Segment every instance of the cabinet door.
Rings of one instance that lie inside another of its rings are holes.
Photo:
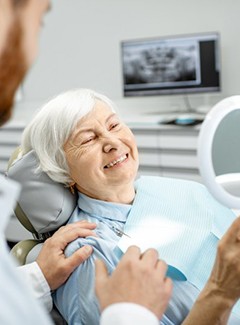
[[[21,136],[23,131],[23,127],[16,127],[13,126],[9,127],[4,127],[0,129],[0,173],[4,173],[5,172],[7,168],[7,164],[11,155],[16,148],[20,144],[21,140]]]
[[[139,150],[142,148],[148,148],[157,149],[159,146],[158,140],[158,136],[159,132],[156,130],[142,130],[136,129],[138,130],[132,129],[134,135],[136,140],[137,145]]]
[[[178,151],[169,150],[165,150],[160,152],[160,165],[163,167],[168,167],[183,168],[188,169],[186,168],[194,169],[198,170],[198,162],[197,158],[196,153],[195,151],[182,151],[178,150]]]
[[[171,134],[167,133],[168,134],[161,132],[160,131],[158,140],[159,146],[160,148],[167,149],[173,149],[192,150],[196,150],[197,146],[198,137],[198,133],[181,134],[179,132]]]
[[[132,130],[135,136],[139,151],[140,164],[139,169],[139,173],[144,175],[160,175],[162,176],[189,179],[201,181],[198,168],[197,151],[197,145],[199,130],[194,128],[172,127],[163,126],[153,127],[145,125],[145,126],[134,128]]]
[[[165,177],[182,179],[196,181],[201,183],[203,182],[201,176],[195,171],[197,170],[181,169],[175,169],[163,168],[162,173],[161,175]]]

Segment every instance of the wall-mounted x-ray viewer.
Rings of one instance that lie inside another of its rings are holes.
[[[198,142],[198,154],[200,173],[206,186],[207,186],[212,195],[223,204],[233,209],[240,209],[240,96],[233,96],[225,99],[216,104],[207,115],[202,125]]]

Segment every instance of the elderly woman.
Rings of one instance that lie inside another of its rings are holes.
[[[138,226],[138,215],[145,220],[145,228],[148,223],[148,215],[152,213],[160,218],[169,218],[173,222],[177,223],[189,237],[186,245],[176,245],[176,256],[183,256],[184,264],[193,262],[191,266],[194,275],[191,279],[174,277],[173,295],[168,307],[162,319],[160,324],[181,324],[194,303],[206,279],[201,277],[200,272],[205,269],[208,278],[214,260],[218,239],[235,218],[231,211],[223,207],[214,200],[202,185],[192,182],[154,177],[145,177],[135,181],[138,169],[138,152],[133,134],[117,115],[113,103],[106,97],[91,90],[81,89],[67,92],[60,95],[46,104],[29,125],[24,132],[22,145],[24,153],[34,149],[39,160],[39,168],[47,173],[54,181],[62,183],[69,187],[78,194],[78,204],[70,219],[69,223],[84,219],[97,224],[96,233],[98,237],[79,238],[68,246],[65,254],[70,255],[77,249],[87,243],[94,247],[94,254],[76,269],[64,285],[53,294],[55,303],[57,307],[69,324],[98,324],[100,312],[94,290],[95,270],[95,258],[103,259],[110,273],[113,271],[119,260],[116,248],[121,236],[125,236],[124,227],[126,223]],[[194,244],[195,230],[202,230],[198,244]],[[239,324],[239,317],[232,313],[230,324]],[[184,274],[187,269],[182,267],[180,274]],[[149,227],[153,229],[155,223],[149,223]],[[190,241],[193,247],[188,249]]]

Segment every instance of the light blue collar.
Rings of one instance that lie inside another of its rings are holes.
[[[101,218],[105,219],[118,221],[122,222],[126,222],[129,213],[132,207],[132,205],[128,204],[123,204],[103,201],[91,198],[79,192],[78,193],[78,207],[82,210],[88,214],[97,218]]]

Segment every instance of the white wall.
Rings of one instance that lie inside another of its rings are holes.
[[[240,0],[116,0],[52,0],[52,10],[45,19],[45,25],[40,37],[40,54],[37,61],[24,84],[24,93],[23,100],[16,108],[15,115],[16,119],[29,119],[39,104],[56,94],[67,89],[78,87],[89,87],[105,93],[117,102],[122,112],[141,112],[179,108],[183,107],[184,101],[181,96],[160,96],[140,98],[123,98],[122,93],[121,67],[120,56],[120,41],[129,39],[214,31],[219,31],[221,35],[222,67],[222,90],[221,94],[190,95],[189,100],[193,106],[216,103],[220,98],[239,93],[240,83],[240,21],[239,17],[240,7]]]

